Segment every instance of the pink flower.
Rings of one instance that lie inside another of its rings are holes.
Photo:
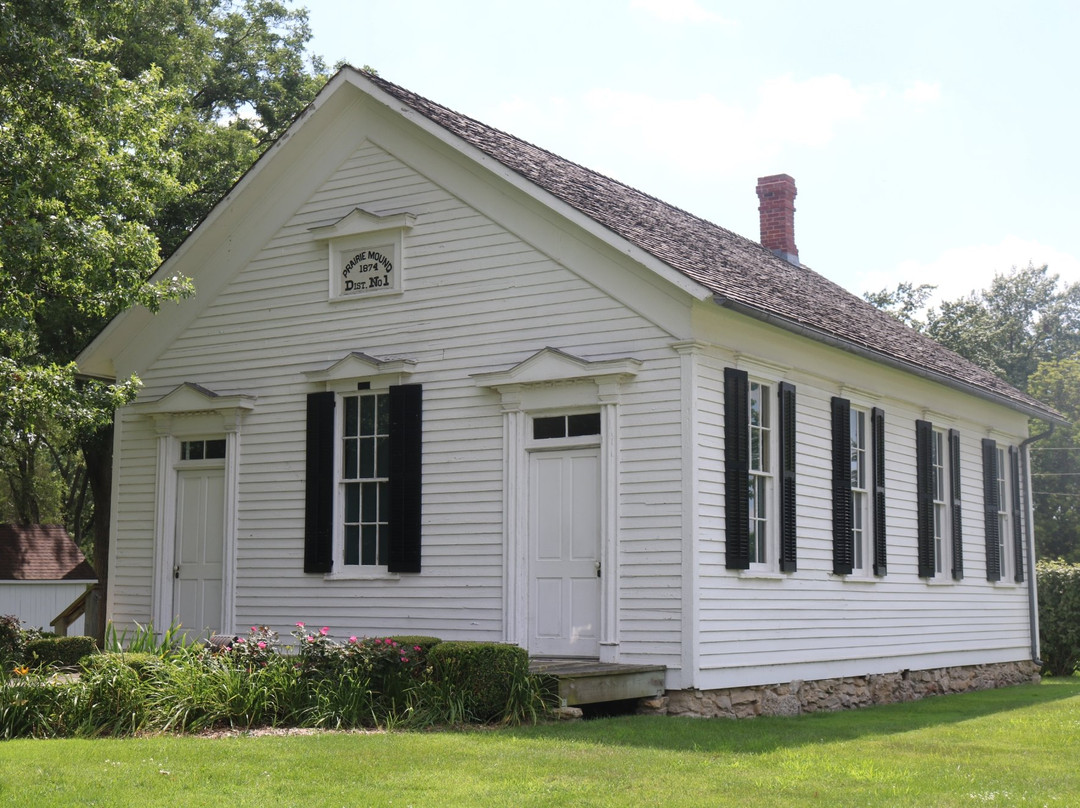
[[[409,661],[408,658],[404,657],[402,657],[401,660],[402,663],[406,663]]]
[[[314,643],[316,638],[312,635],[307,635],[305,639],[309,643]]]
[[[266,647],[266,643],[262,641],[258,641],[257,645],[259,649],[265,649]]]
[[[250,629],[251,632],[257,632],[257,630],[258,630],[256,626],[251,626]]]
[[[296,625],[299,628],[304,628],[305,624],[302,622],[297,622]]]
[[[384,642],[386,645],[390,645],[394,643],[393,642],[390,638],[385,638]]]
[[[349,642],[352,643],[357,643],[358,641],[356,636],[350,636],[349,638]]]
[[[416,645],[414,647],[413,645],[413,650],[417,651],[421,651],[422,650],[420,646]]]
[[[236,640],[237,643],[245,643],[246,641],[245,639],[241,637],[237,637]]]
[[[320,629],[320,634],[324,636],[326,636],[329,632],[330,631],[328,627],[325,626]]]

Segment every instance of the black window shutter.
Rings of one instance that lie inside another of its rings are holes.
[[[960,440],[959,431],[950,428],[948,435],[951,520],[952,578],[960,581],[963,577],[963,543],[960,456]]]
[[[793,384],[782,381],[779,385],[779,416],[778,421],[780,432],[779,439],[780,447],[780,544],[779,565],[781,572],[793,572],[797,570],[796,447],[796,389]]]
[[[309,393],[307,400],[304,569],[305,573],[326,573],[332,570],[332,548],[334,500],[334,445],[335,425],[334,420],[335,396],[333,392]]]
[[[725,420],[724,431],[726,558],[726,568],[731,569],[749,569],[749,504],[748,500],[750,448],[749,441],[749,382],[747,373],[733,368],[724,368],[724,406]]]
[[[832,499],[833,535],[833,574],[846,575],[852,573],[854,562],[852,478],[852,456],[850,402],[842,397],[833,397],[831,401],[832,421]]]
[[[930,422],[918,419],[915,423],[916,429],[917,512],[917,543],[918,573],[919,577],[931,578],[935,575],[933,495],[934,491],[932,452],[933,428]]]
[[[997,581],[1001,579],[999,520],[1000,505],[999,501],[997,449],[995,440],[990,439],[982,439],[985,535],[986,551],[987,581]]]
[[[885,445],[884,412],[881,408],[873,408],[871,412],[871,442],[872,464],[873,508],[872,526],[873,531],[874,565],[873,571],[876,576],[883,576],[887,574],[886,509],[885,468]]]
[[[421,504],[422,424],[422,385],[411,384],[389,387],[389,426],[388,433],[390,448],[388,475],[390,513],[388,519],[389,541],[388,572],[417,573],[421,571]]]
[[[1019,448],[1010,445],[1009,450],[1011,473],[1011,489],[1013,533],[1013,542],[1015,562],[1015,570],[1014,581],[1020,583],[1024,581],[1024,544],[1021,500],[1020,475],[1021,471]]]

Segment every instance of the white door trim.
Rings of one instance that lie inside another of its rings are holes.
[[[241,423],[245,414],[254,407],[254,396],[220,396],[200,386],[185,383],[156,401],[136,404],[136,411],[150,416],[153,420],[157,438],[154,559],[150,617],[156,633],[160,635],[171,626],[174,599],[173,570],[176,548],[177,467],[181,440],[188,437],[224,437],[226,441],[224,508],[221,631],[229,634],[235,629],[236,563],[238,524],[238,501]]]

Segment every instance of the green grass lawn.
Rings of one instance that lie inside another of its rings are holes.
[[[496,730],[212,738],[163,736],[132,739],[68,740],[17,740],[0,742],[0,805],[45,806],[431,806],[738,806],[800,808],[811,806],[1080,806],[1080,676],[1046,683],[841,713],[742,721],[631,717]]]

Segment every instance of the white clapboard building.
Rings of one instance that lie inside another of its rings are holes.
[[[1026,450],[1029,416],[1060,421],[1060,415],[799,264],[792,229],[795,184],[786,174],[761,179],[762,243],[754,242],[364,72],[345,67],[157,272],[193,277],[198,294],[155,315],[136,308],[117,317],[77,360],[89,377],[142,379],[138,400],[116,413],[114,499],[107,612],[109,620],[230,632],[265,623],[286,633],[297,620],[330,627],[335,634],[419,634],[520,644],[532,654],[663,666],[668,690],[710,690],[770,683],[1029,661],[1037,654]]]

